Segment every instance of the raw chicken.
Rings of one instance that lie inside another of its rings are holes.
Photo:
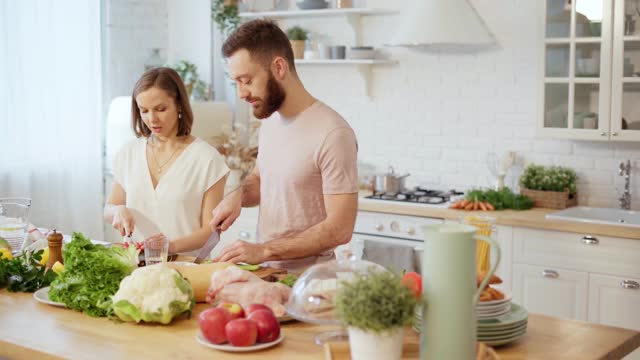
[[[244,308],[256,303],[263,304],[271,308],[275,315],[278,317],[285,315],[284,303],[288,300],[292,290],[284,284],[267,282],[250,272],[239,268],[234,265],[224,270],[215,272],[211,277],[211,284],[207,293],[207,302],[213,303],[228,302],[233,302],[238,303]]]

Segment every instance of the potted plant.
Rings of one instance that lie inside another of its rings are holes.
[[[219,28],[224,37],[237,28],[240,22],[238,7],[238,0],[212,0],[211,11],[211,17],[219,27]]]
[[[351,358],[355,360],[366,359],[390,360],[401,359],[403,346],[404,327],[412,324],[415,317],[415,309],[419,300],[409,288],[401,283],[401,279],[398,275],[385,271],[376,271],[366,274],[354,274],[353,278],[348,281],[342,281],[336,295],[336,312],[348,328]]]
[[[569,168],[557,166],[551,166],[547,167],[533,164],[527,167],[520,178],[521,193],[533,200],[535,206],[558,209],[563,209],[568,207],[577,205],[577,189],[576,184],[577,180],[577,176],[574,170]]]
[[[176,65],[171,66],[180,76],[185,84],[186,89],[189,97],[191,98],[192,93],[195,88],[200,97],[205,97],[205,93],[208,86],[204,81],[200,80],[196,65],[187,61],[183,60]]]
[[[308,36],[308,32],[297,25],[287,30],[287,35],[291,43],[295,59],[300,59],[304,58],[305,44],[306,39],[307,40]]]

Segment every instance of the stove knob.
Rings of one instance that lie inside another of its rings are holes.
[[[396,221],[392,221],[390,224],[390,226],[391,230],[395,232],[399,232],[400,230],[400,226],[398,222]]]
[[[378,231],[383,231],[384,229],[384,228],[383,224],[377,224],[376,226],[375,224],[375,229]]]
[[[411,227],[412,228],[408,228],[406,232],[408,235],[412,236],[416,234],[415,228]]]

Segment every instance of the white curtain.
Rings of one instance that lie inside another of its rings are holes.
[[[102,214],[103,191],[102,179],[103,127],[101,104],[101,24],[99,0],[0,0],[0,197],[32,197],[32,211],[31,222],[42,227],[54,226],[66,233],[81,231],[95,239],[102,239]]]

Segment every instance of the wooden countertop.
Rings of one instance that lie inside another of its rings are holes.
[[[382,200],[372,200],[362,198],[370,193],[361,192],[358,210],[376,212],[447,219],[456,220],[467,213],[495,217],[498,224],[513,226],[578,233],[587,235],[600,235],[640,240],[640,229],[631,227],[596,224],[591,224],[579,222],[545,219],[546,214],[559,211],[555,209],[535,208],[523,211],[507,210],[486,212],[482,211],[467,211],[450,209],[446,207],[427,206],[419,204],[405,203]]]
[[[19,359],[34,359],[83,358],[100,359],[185,358],[200,359],[209,357],[219,359],[257,359],[257,353],[226,353],[203,347],[194,339],[198,331],[197,314],[208,307],[204,304],[198,304],[191,319],[181,319],[168,326],[154,325],[137,325],[129,323],[117,323],[104,318],[93,318],[71,310],[50,306],[36,302],[30,293],[10,293],[0,289],[0,358]],[[495,349],[503,360],[527,359],[619,359],[640,346],[640,333],[635,331],[532,314],[529,318],[528,332],[519,342]],[[324,359],[324,349],[313,344],[313,335],[332,328],[294,322],[282,325],[285,339],[280,345],[259,352],[260,359]],[[407,331],[407,342],[418,342],[418,337],[415,332]]]

